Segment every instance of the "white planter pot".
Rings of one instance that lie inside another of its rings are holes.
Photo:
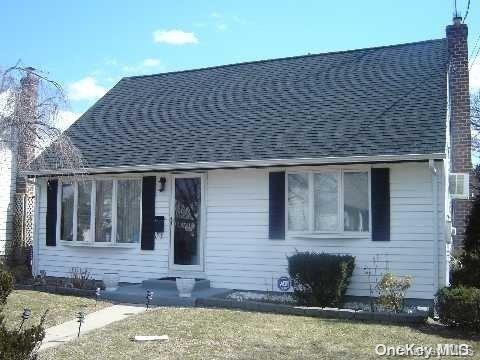
[[[105,286],[105,290],[108,291],[113,291],[117,290],[120,277],[118,273],[104,273],[103,276],[103,281]]]
[[[195,279],[189,278],[177,278],[176,280],[176,284],[179,295],[179,297],[185,298],[189,298],[190,297],[195,285]]]

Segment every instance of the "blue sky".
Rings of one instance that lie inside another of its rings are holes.
[[[60,82],[70,96],[70,110],[76,114],[83,112],[123,76],[163,72],[263,59],[409,42],[444,37],[445,26],[451,22],[454,0],[413,0],[275,1],[218,1],[183,0],[167,1],[92,1],[50,1],[3,0],[0,27],[0,67],[13,65],[19,58],[25,64],[47,71],[50,77]],[[480,2],[472,1],[468,19],[471,49],[480,34]],[[459,10],[464,14],[467,0],[457,0]],[[474,85],[480,87],[480,77],[475,74]]]

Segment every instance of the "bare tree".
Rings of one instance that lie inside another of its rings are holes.
[[[31,213],[27,213],[27,200],[32,198],[33,192],[33,186],[29,186],[23,173],[24,170],[52,170],[61,169],[66,172],[71,171],[77,174],[83,174],[84,164],[81,154],[67,135],[59,127],[60,111],[66,108],[67,103],[63,89],[58,83],[48,78],[46,74],[29,67],[24,67],[19,63],[3,71],[0,68],[0,154],[7,153],[11,154],[11,168],[12,186],[15,190],[10,201],[8,214],[7,227],[12,228],[12,234],[7,240],[5,252],[7,262],[15,271],[15,277],[24,277],[20,274],[30,274],[31,239],[26,230],[26,224],[30,222]]]
[[[0,149],[9,148],[15,156],[17,171],[28,169],[36,170],[45,168],[56,169],[73,170],[78,173],[84,168],[84,162],[81,154],[68,137],[59,127],[59,110],[66,108],[67,103],[65,94],[61,86],[57,82],[50,79],[42,72],[29,67],[23,67],[20,62],[4,71],[0,71]]]
[[[471,115],[472,137],[472,145],[474,152],[479,153],[480,151],[480,90],[471,95]]]

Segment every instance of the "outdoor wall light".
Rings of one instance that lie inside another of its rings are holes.
[[[28,320],[31,314],[31,310],[29,308],[25,308],[22,314],[22,320],[18,331],[20,331],[21,330],[23,326],[25,321]]]
[[[146,309],[148,310],[150,305],[153,298],[153,296],[154,292],[150,290],[147,290],[146,293]]]
[[[166,178],[164,177],[160,177],[159,182],[161,186],[160,187],[159,191],[162,192],[165,190]]]

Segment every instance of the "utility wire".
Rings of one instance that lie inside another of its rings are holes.
[[[471,56],[472,54],[472,59],[469,67],[468,68],[469,72],[471,69],[472,71],[473,65],[475,65],[475,61],[477,60],[478,55],[480,52],[480,33],[477,38],[477,41],[475,41],[475,46],[474,44]]]
[[[480,52],[480,46],[478,46],[476,50],[475,54],[469,67],[469,72],[472,69]],[[480,39],[480,36],[479,37]]]
[[[465,21],[466,20],[469,13],[470,6],[470,2],[472,1],[468,0],[466,11],[465,16],[463,20],[464,23]]]
[[[469,55],[473,55],[475,52],[477,48],[478,43],[479,45],[480,37],[480,33],[476,40],[473,48],[472,49],[471,54]]]

